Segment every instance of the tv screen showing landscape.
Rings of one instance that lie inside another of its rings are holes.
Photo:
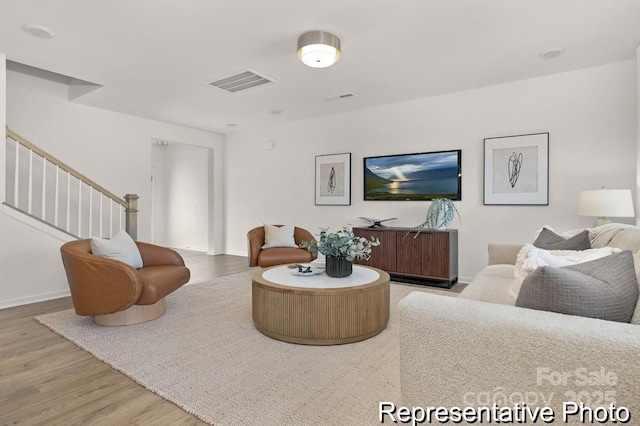
[[[418,201],[431,200],[435,198],[448,198],[454,200],[461,200],[461,150],[444,151],[372,157],[364,157],[364,200],[389,200]]]

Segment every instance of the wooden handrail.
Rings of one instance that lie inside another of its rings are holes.
[[[128,203],[123,198],[118,196],[107,190],[103,187],[50,154],[30,142],[7,127],[6,130],[6,135],[58,167],[81,181],[91,187],[100,192],[125,208],[129,207]]]

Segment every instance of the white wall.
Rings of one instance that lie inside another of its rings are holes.
[[[2,102],[6,99],[6,114],[0,110],[0,115],[10,128],[102,185],[116,194],[136,193],[140,196],[138,222],[138,239],[149,242],[151,234],[150,212],[151,190],[150,172],[151,168],[151,140],[166,139],[211,148],[215,151],[215,194],[213,218],[215,234],[215,253],[220,253],[224,243],[223,214],[223,139],[222,135],[80,105],[68,101],[68,86],[58,80],[17,72],[10,69],[6,72],[7,78],[6,96],[0,92]],[[68,288],[59,253],[60,240],[24,225],[5,215],[0,215],[0,227],[2,234],[0,241],[0,260],[3,279],[0,288],[0,307],[22,304],[66,294]],[[0,163],[0,175],[4,181],[5,165],[4,160]],[[1,188],[4,201],[4,183]],[[5,73],[5,63],[0,69]]]
[[[637,124],[638,128],[637,137],[637,144],[638,148],[637,157],[636,186],[636,200],[635,204],[636,220],[636,226],[640,226],[640,44],[636,49],[637,82]]]
[[[59,247],[65,240],[61,234],[50,235],[38,230],[35,221],[28,225],[15,219],[10,208],[3,206],[0,215],[0,270],[2,277],[0,288],[0,308],[62,296],[69,291],[62,286],[63,277],[59,252]],[[6,57],[0,53],[0,125],[4,129],[6,125],[7,109],[7,86]],[[5,201],[5,150],[4,145],[0,151],[0,200]]]
[[[461,148],[463,159],[463,200],[457,203],[463,222],[450,225],[459,229],[459,273],[462,280],[468,280],[486,264],[486,247],[489,242],[530,242],[535,231],[547,223],[560,231],[594,224],[595,218],[577,217],[577,191],[585,189],[635,187],[636,169],[637,81],[635,60],[611,65],[407,102],[285,125],[232,134],[227,137],[225,178],[227,239],[227,253],[246,254],[246,231],[262,223],[292,223],[316,232],[320,226],[336,228],[350,224],[363,225],[357,216],[401,218],[395,226],[413,226],[421,223],[428,206],[426,202],[363,202],[362,157]],[[550,132],[550,206],[483,206],[483,138],[527,133]],[[343,152],[352,152],[352,206],[314,206],[314,156]],[[274,140],[274,150],[261,150],[266,140]]]
[[[0,125],[2,129],[6,129],[6,55],[0,52]],[[0,200],[5,201],[5,172],[0,173]],[[4,148],[0,150],[0,166],[4,172],[6,157],[6,153]]]

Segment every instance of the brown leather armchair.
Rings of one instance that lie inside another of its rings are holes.
[[[265,267],[282,264],[293,263],[305,263],[310,262],[316,258],[308,250],[299,248],[287,247],[278,247],[263,249],[261,248],[265,243],[265,234],[264,227],[260,226],[252,229],[247,233],[248,243],[248,248],[249,266],[256,266]],[[303,228],[294,227],[294,237],[295,243],[299,245],[303,241],[311,242],[316,239],[311,233]],[[283,225],[274,225],[278,227]]]
[[[189,281],[190,273],[181,256],[173,250],[163,247],[146,243],[136,242],[143,261],[143,268],[136,269],[123,262],[91,254],[91,240],[83,239],[65,243],[60,249],[70,289],[75,312],[82,316],[93,316],[96,324],[108,326],[129,325],[152,320],[161,316],[166,312],[165,297]]]

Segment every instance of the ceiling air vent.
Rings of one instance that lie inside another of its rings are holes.
[[[248,68],[246,71],[233,75],[228,76],[206,83],[208,85],[232,93],[274,82],[276,81]]]
[[[345,93],[343,94],[330,96],[323,99],[328,101],[332,100],[337,100],[349,98],[355,96],[353,93]]]

